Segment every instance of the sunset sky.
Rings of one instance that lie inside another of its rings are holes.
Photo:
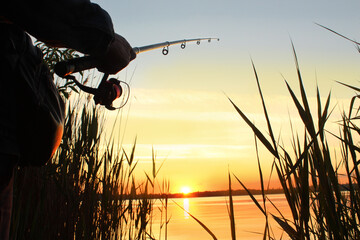
[[[136,137],[136,158],[139,162],[137,176],[142,177],[144,171],[151,172],[152,147],[155,151],[158,165],[165,161],[158,180],[169,179],[172,192],[180,192],[185,185],[193,191],[218,190],[227,188],[228,169],[250,187],[258,187],[258,173],[253,134],[228,101],[227,96],[231,98],[263,132],[267,132],[251,62],[255,64],[276,136],[281,134],[285,146],[289,143],[289,117],[295,126],[299,119],[284,82],[284,77],[298,94],[298,87],[291,41],[293,41],[298,57],[308,95],[313,101],[312,107],[315,112],[315,88],[317,84],[324,98],[331,89],[334,114],[327,128],[337,133],[336,121],[342,109],[346,109],[353,91],[337,84],[335,80],[358,86],[360,77],[360,56],[353,44],[314,24],[322,24],[355,40],[360,40],[360,1],[347,1],[288,1],[194,0],[172,1],[156,0],[152,1],[138,0],[106,0],[97,2],[111,14],[116,32],[128,39],[133,47],[174,40],[203,37],[219,37],[219,42],[204,42],[199,45],[189,43],[183,51],[179,46],[171,46],[168,56],[163,56],[160,50],[140,54],[118,77],[129,82],[132,88],[130,101],[120,114],[121,122],[117,133],[124,148],[129,152]],[[261,147],[260,160],[267,180],[272,159]],[[114,114],[107,112],[107,119],[111,120]],[[304,132],[300,126],[299,135]],[[241,188],[236,183],[233,188]]]

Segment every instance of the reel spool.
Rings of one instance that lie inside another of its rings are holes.
[[[129,98],[130,94],[130,86],[126,82],[113,78],[108,79],[109,74],[104,74],[104,75],[98,88],[94,88],[86,86],[77,81],[75,77],[71,75],[64,76],[66,79],[71,80],[83,91],[88,93],[94,95],[95,104],[99,104],[104,106],[110,110],[114,110],[122,108],[127,102]]]

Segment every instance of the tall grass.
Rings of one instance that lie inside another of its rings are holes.
[[[98,109],[90,104],[79,106],[69,104],[67,110],[64,137],[59,149],[50,163],[42,168],[18,168],[15,173],[14,202],[11,230],[11,239],[142,239],[167,238],[167,229],[170,218],[167,211],[170,186],[169,181],[158,182],[157,176],[162,165],[156,168],[156,157],[153,150],[151,174],[146,174],[146,180],[139,183],[134,173],[137,163],[135,156],[136,142],[130,152],[121,150],[111,141],[103,139],[104,122]],[[325,126],[331,112],[329,94],[323,106],[318,88],[317,91],[317,116],[313,116],[304,86],[296,54],[294,49],[296,69],[300,91],[300,98],[296,95],[286,80],[286,85],[301,119],[304,129],[303,141],[294,133],[290,150],[275,138],[258,77],[254,64],[253,69],[267,125],[267,134],[262,133],[230,98],[231,103],[242,118],[254,132],[263,204],[260,204],[238,177],[234,176],[237,182],[243,187],[264,216],[265,220],[263,239],[274,239],[270,224],[270,217],[278,224],[290,239],[360,239],[360,178],[358,157],[360,150],[356,140],[360,132],[357,122],[359,118],[359,108],[355,110],[356,102],[360,95],[353,96],[348,113],[343,111],[339,134],[327,132]],[[286,218],[267,196],[258,149],[259,140],[273,156],[273,168],[284,192],[291,214],[290,218]],[[154,200],[150,196],[154,191],[156,185],[160,186],[160,190],[164,198],[160,199],[160,222],[158,231],[154,229]],[[236,216],[233,204],[231,174],[229,174],[229,208],[230,226],[232,239],[236,240]],[[341,151],[340,161],[337,165],[327,140],[328,135],[338,138]],[[213,239],[218,239],[201,221],[189,213]],[[68,88],[74,88],[70,83],[62,86],[61,90],[67,98]],[[51,63],[54,56],[60,59],[58,55],[47,52]],[[273,205],[277,211],[273,213],[268,210],[268,204]],[[359,88],[343,84],[359,92]],[[67,52],[71,58],[72,52]]]
[[[260,205],[250,191],[247,192],[264,215],[266,223],[263,239],[274,239],[268,230],[269,218],[271,216],[291,239],[360,239],[360,196],[359,191],[360,181],[358,157],[360,149],[355,140],[360,135],[360,128],[355,124],[359,118],[359,111],[354,111],[355,103],[359,96],[359,94],[352,99],[349,112],[342,114],[340,134],[329,133],[325,128],[326,123],[331,112],[329,108],[330,102],[330,93],[322,106],[319,90],[317,88],[317,117],[312,115],[304,86],[295,50],[294,51],[296,69],[300,91],[299,99],[285,79],[286,85],[301,119],[304,129],[304,140],[300,141],[298,136],[293,133],[292,146],[290,150],[275,139],[255,67],[253,68],[268,128],[268,138],[253,124],[233,101],[229,99],[238,113],[253,131],[256,139],[260,141],[272,155],[274,159],[273,165],[287,201],[291,214],[291,218],[285,218],[280,211],[273,213],[266,211],[265,199],[269,204],[273,204],[265,193],[263,178],[259,161],[259,170],[264,206]],[[327,141],[329,135],[335,136],[341,147],[341,162],[337,165]],[[238,182],[246,189],[245,185],[235,176]],[[346,183],[341,183],[341,179],[346,179]],[[353,87],[358,93],[360,89]]]
[[[147,235],[151,235],[149,223],[151,217],[153,201],[149,197],[148,181],[142,184],[137,183],[134,171],[136,164],[134,157],[135,145],[130,153],[122,152],[115,152],[113,144],[108,145],[103,149],[101,140],[102,128],[100,124],[97,109],[85,106],[78,112],[69,107],[66,120],[64,137],[59,149],[51,162],[42,168],[20,168],[15,172],[14,207],[11,231],[11,239],[120,239],[124,238],[131,239],[145,239]]]
[[[62,142],[53,159],[45,166],[41,168],[28,168],[18,167],[15,172],[14,191],[14,199],[11,229],[11,239],[87,239],[153,239],[155,234],[151,227],[154,199],[149,198],[157,183],[156,175],[160,169],[155,166],[155,156],[153,156],[153,175],[146,180],[139,181],[134,173],[137,163],[135,156],[136,142],[128,153],[119,146],[115,146],[114,136],[110,139],[104,139],[104,125],[106,121],[102,118],[103,114],[97,107],[78,96],[75,96],[76,101],[68,102]],[[45,56],[49,57],[48,62],[53,63],[52,58],[64,58],[56,54],[63,54],[71,58],[74,53],[65,51],[64,53],[55,48],[52,54],[50,49]],[[65,83],[60,89],[66,98],[68,97],[71,84]],[[163,211],[166,224],[165,236],[168,222],[167,215],[167,199],[164,200]],[[164,186],[164,191],[170,191],[167,182]],[[48,48],[44,47],[44,51]]]

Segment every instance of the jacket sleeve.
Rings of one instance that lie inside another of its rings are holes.
[[[109,45],[112,41],[114,37],[114,32],[112,22],[110,17],[106,11],[96,4],[90,2],[90,0],[7,0],[5,4],[4,12],[2,14],[7,19],[21,27],[31,35],[40,40],[50,45],[58,47],[64,47],[71,48],[86,54],[95,55],[101,55],[105,53]]]

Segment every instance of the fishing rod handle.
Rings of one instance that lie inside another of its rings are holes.
[[[76,58],[65,61],[59,62],[55,65],[54,70],[57,75],[61,77],[64,77],[70,74],[94,68],[98,65],[98,62],[94,57],[90,56],[83,56],[85,57]]]
[[[54,70],[57,75],[61,77],[64,77],[70,74],[79,72],[94,68],[98,66],[99,65],[99,61],[95,58],[91,56],[83,56],[85,57],[81,57],[72,59],[65,61],[59,62],[55,65]],[[137,52],[134,53],[138,53],[138,50]]]

